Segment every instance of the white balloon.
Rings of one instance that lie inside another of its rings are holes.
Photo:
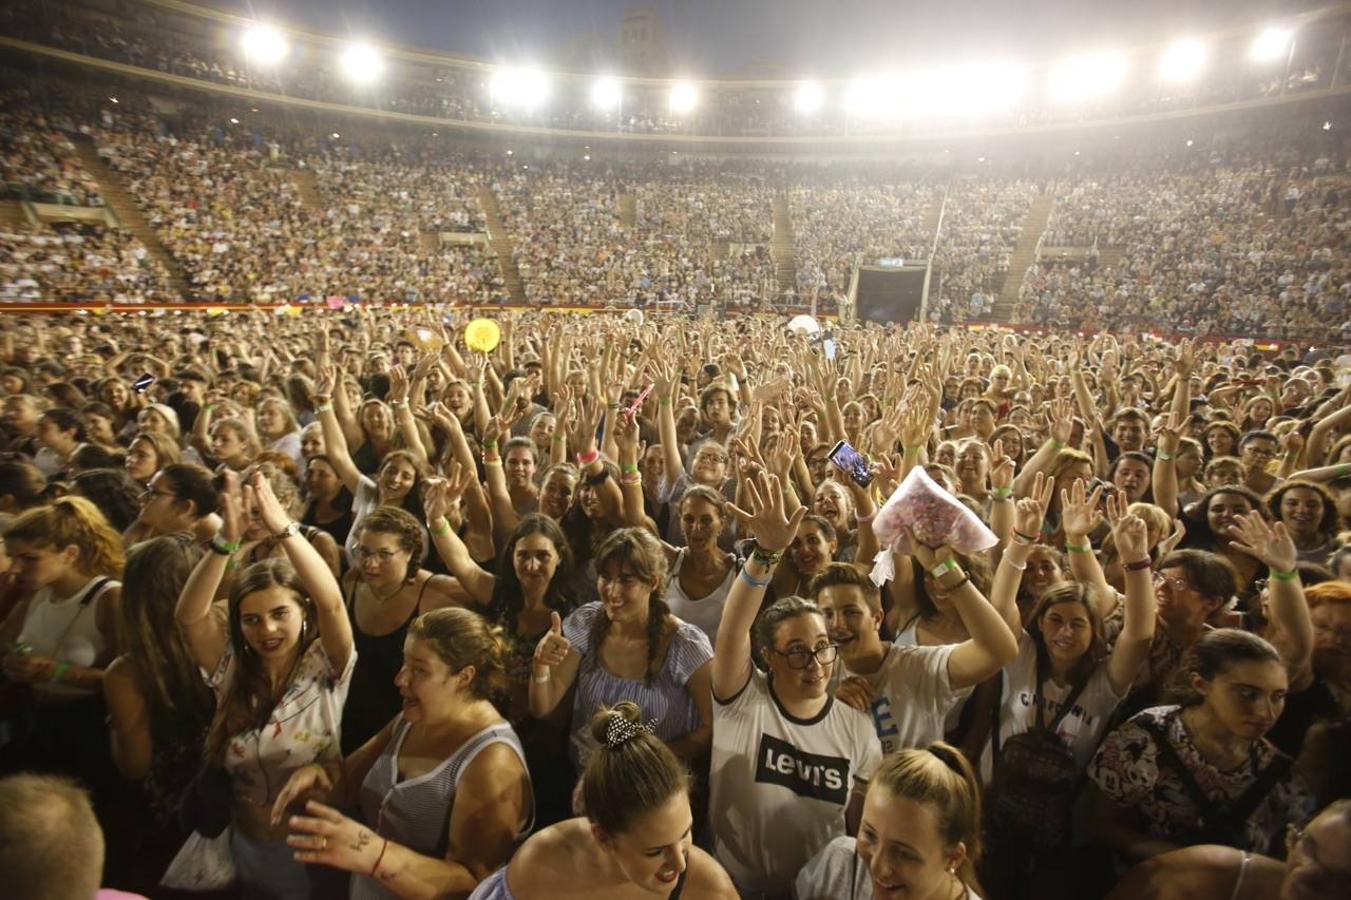
[[[788,329],[799,334],[814,334],[820,332],[820,325],[814,317],[806,314],[801,314],[790,320],[787,325]]]
[[[625,321],[635,326],[641,326],[644,321],[644,312],[640,309],[634,308],[627,311],[623,316]]]

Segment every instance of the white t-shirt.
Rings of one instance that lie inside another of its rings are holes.
[[[875,690],[871,713],[884,755],[899,749],[926,746],[944,738],[947,715],[970,695],[971,687],[953,692],[948,675],[948,664],[951,653],[957,645],[904,646],[893,642],[878,672],[862,676]],[[856,676],[841,661],[840,668],[844,677]]]
[[[845,836],[833,839],[801,870],[795,882],[794,893],[795,900],[873,900],[874,894],[870,874],[856,851],[855,838]],[[961,900],[981,900],[980,896],[968,887]]]
[[[1093,672],[1071,711],[1060,722],[1055,731],[1073,752],[1080,772],[1086,769],[1105,731],[1112,713],[1123,698],[1114,692],[1108,678],[1105,660]],[[1025,630],[1020,634],[1018,656],[1005,669],[999,717],[1001,743],[1011,737],[1031,730],[1036,720],[1034,706],[1036,671],[1036,645],[1030,634]],[[1071,690],[1049,679],[1043,684],[1042,691],[1046,709],[1044,719],[1048,724],[1059,712],[1062,703]],[[981,760],[981,775],[987,784],[992,780],[992,744],[987,742]]]
[[[845,832],[845,810],[852,789],[865,790],[881,759],[881,749],[870,716],[828,698],[820,713],[808,721],[790,715],[773,695],[767,676],[754,669],[746,685],[726,703],[714,698],[710,812],[716,855],[743,892],[787,895],[800,868],[827,843]]]

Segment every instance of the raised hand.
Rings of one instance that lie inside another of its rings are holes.
[[[1103,515],[1099,506],[1106,485],[1098,484],[1090,494],[1087,493],[1085,480],[1077,478],[1070,489],[1061,491],[1061,520],[1062,526],[1067,535],[1089,535],[1102,523]]]
[[[223,489],[219,496],[220,513],[222,518],[221,539],[228,543],[234,543],[240,540],[244,531],[243,522],[244,516],[238,474],[228,469],[223,476]]]
[[[1179,446],[1180,438],[1193,421],[1190,415],[1184,422],[1178,423],[1176,413],[1170,413],[1167,420],[1159,424],[1153,431],[1158,452],[1175,455]]]
[[[1037,472],[1031,494],[1018,500],[1015,505],[1014,530],[1022,534],[1037,537],[1041,535],[1043,522],[1054,495],[1054,479],[1046,477],[1044,473]]]
[[[256,471],[249,484],[243,488],[244,503],[247,508],[257,508],[259,518],[270,534],[278,535],[292,523],[292,515],[281,504],[274,493],[271,483],[260,471]]]
[[[926,571],[932,570],[937,564],[945,560],[950,560],[954,558],[954,551],[950,546],[944,545],[937,548],[931,548],[925,545],[915,536],[911,530],[907,529],[912,549],[912,554],[921,564]]]
[[[748,533],[752,535],[761,549],[774,553],[781,552],[788,547],[796,536],[799,524],[806,513],[806,507],[799,506],[790,517],[786,515],[781,482],[778,477],[760,471],[746,482],[746,493],[750,507],[749,511],[743,510],[734,504],[728,504],[728,509],[736,516]]]
[[[1127,513],[1116,518],[1112,523],[1112,534],[1120,557],[1123,561],[1132,562],[1149,558],[1148,530],[1145,521],[1139,516]],[[1109,498],[1109,508],[1112,502]]]
[[[410,387],[408,375],[402,366],[396,365],[389,368],[389,375],[390,385],[387,398],[392,405],[408,401]]]
[[[1161,539],[1158,545],[1158,553],[1160,560],[1178,547],[1186,535],[1186,528],[1182,519],[1173,519],[1170,533]]]
[[[636,418],[622,415],[612,415],[607,423],[607,427],[612,429],[618,455],[621,460],[633,462],[639,458],[639,451],[640,429]]]
[[[559,612],[555,611],[551,613],[551,625],[549,630],[538,643],[534,655],[534,663],[539,666],[543,666],[552,669],[561,664],[566,658],[571,648],[570,641],[563,635],[561,618]]]
[[[1073,408],[1069,398],[1060,398],[1050,402],[1048,410],[1049,432],[1052,440],[1061,445],[1068,445],[1073,433]]]
[[[991,488],[995,490],[1004,490],[1011,487],[1015,472],[1014,461],[1005,454],[1003,439],[995,441],[990,448],[990,464],[989,475]],[[1039,478],[1042,473],[1038,473]],[[1038,492],[1034,490],[1034,494]]]
[[[1231,546],[1261,561],[1274,571],[1287,572],[1295,570],[1298,560],[1297,549],[1284,524],[1280,522],[1269,524],[1260,512],[1255,511],[1243,516],[1237,516],[1229,532],[1237,539],[1229,541]]]

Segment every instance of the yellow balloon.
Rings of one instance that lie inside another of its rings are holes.
[[[500,327],[493,319],[481,318],[472,321],[466,326],[465,339],[466,345],[472,350],[484,353],[490,353],[497,347],[501,339]]]
[[[206,312],[208,317],[219,317],[227,314],[229,310],[219,307],[208,307]]]
[[[298,316],[302,315],[304,311],[304,307],[297,305],[289,305],[284,307],[286,316]]]
[[[97,307],[92,310],[93,315],[98,316],[104,316],[109,315],[112,311],[111,307],[105,306],[103,307]]]

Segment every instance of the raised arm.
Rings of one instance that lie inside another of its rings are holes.
[[[336,473],[347,489],[355,495],[363,476],[351,458],[347,438],[335,412],[337,397],[345,392],[337,380],[335,371],[330,366],[321,366],[319,370],[318,389],[316,399],[320,400],[315,410],[324,438],[325,453]]]
[[[995,573],[991,588],[990,602],[1014,636],[1018,635],[1022,626],[1021,614],[1017,604],[1017,595],[1030,553],[1037,544],[1036,538],[1041,532],[1041,525],[1052,496],[1054,481],[1039,474],[1033,485],[1034,495],[1017,500],[1011,507],[1011,522],[1006,545]]]
[[[1084,480],[1077,479],[1070,489],[1061,491],[1062,526],[1065,532],[1067,557],[1074,579],[1090,587],[1089,597],[1102,619],[1116,606],[1116,593],[1107,580],[1092,546],[1090,536],[1104,520],[1100,505],[1106,486],[1099,484],[1088,494]]]
[[[1072,408],[1067,398],[1060,398],[1051,402],[1047,409],[1049,424],[1049,438],[1024,464],[1022,470],[1013,481],[1013,494],[1016,498],[1029,496],[1036,474],[1049,472],[1059,452],[1065,449],[1072,435],[1073,423]]]
[[[948,658],[948,674],[951,687],[956,690],[972,686],[990,677],[1016,657],[1018,649],[1014,634],[1000,614],[980,592],[956,562],[951,547],[941,547],[935,552],[911,536],[915,557],[946,591],[970,637],[955,647]]]
[[[225,572],[231,553],[238,549],[242,530],[241,502],[239,497],[237,475],[227,471],[220,504],[223,525],[219,535],[211,543],[211,552],[204,554],[190,575],[179,596],[175,610],[175,619],[193,660],[203,671],[214,672],[222,659],[229,640],[225,624],[212,614],[212,603]]]
[[[1260,512],[1255,511],[1235,521],[1234,530],[1238,539],[1230,542],[1231,546],[1257,559],[1269,567],[1269,618],[1277,633],[1277,643],[1286,664],[1293,687],[1308,684],[1312,673],[1313,625],[1297,567],[1298,558],[1295,545],[1283,523],[1268,524]]]
[[[389,397],[396,424],[408,450],[425,466],[430,464],[429,456],[421,438],[416,421],[410,409],[410,383],[407,375],[401,366],[395,366],[390,368],[390,388]]]
[[[750,510],[746,511],[735,505],[729,505],[730,510],[755,539],[756,547],[730,589],[723,610],[717,635],[712,673],[712,690],[715,701],[728,701],[745,686],[752,670],[750,630],[759,611],[765,590],[784,551],[790,544],[806,511],[802,506],[790,517],[785,514],[782,489],[777,477],[760,473],[746,486]]]
[[[466,471],[456,462],[451,468],[446,479],[429,479],[424,492],[423,501],[428,530],[437,553],[474,603],[484,607],[490,602],[497,577],[478,566],[465,544],[448,524],[447,516],[455,501],[465,493],[474,477],[473,470]]]
[[[1114,693],[1122,697],[1133,683],[1149,653],[1156,628],[1156,600],[1153,588],[1146,526],[1143,518],[1127,513],[1129,502],[1124,494],[1116,493],[1109,497],[1107,507],[1113,537],[1121,558],[1126,584],[1122,629],[1107,665],[1107,675]]]
[[[314,604],[317,615],[320,636],[325,654],[336,672],[343,672],[355,646],[349,617],[343,602],[340,586],[322,555],[309,543],[277,499],[268,480],[258,471],[243,489],[245,503],[251,506],[256,502],[260,518],[272,536],[281,538],[281,545],[295,571],[301,586]]]
[[[1170,413],[1168,421],[1155,429],[1156,453],[1152,474],[1152,484],[1155,504],[1162,508],[1172,519],[1179,515],[1178,493],[1178,484],[1175,461],[1180,441],[1180,437],[1191,417],[1179,418],[1176,413]]]
[[[674,404],[679,392],[680,384],[679,376],[674,367],[668,367],[662,377],[657,381],[654,391],[658,396],[658,422],[664,465],[664,476],[668,492],[685,468],[680,452],[674,409]]]
[[[529,688],[529,710],[533,718],[542,719],[549,717],[563,700],[575,681],[581,660],[580,654],[572,648],[569,639],[563,635],[561,616],[556,611],[551,613],[551,627],[538,643],[532,662],[532,676]]]

